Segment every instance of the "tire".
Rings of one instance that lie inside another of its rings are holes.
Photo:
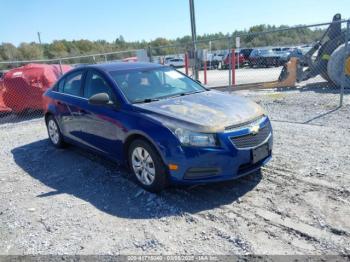
[[[63,148],[65,145],[65,143],[61,132],[58,124],[54,117],[51,115],[47,117],[46,123],[49,139],[53,145],[57,148]]]
[[[128,163],[131,171],[134,175],[134,177],[139,185],[146,190],[150,192],[156,193],[161,191],[168,186],[168,173],[167,169],[160,156],[156,150],[151,144],[144,140],[138,139],[130,144],[128,151]]]
[[[328,71],[328,65],[330,58],[329,60],[323,59],[322,59],[324,55],[328,55],[332,56],[332,55],[335,51],[341,44],[345,43],[345,32],[343,32],[335,38],[329,40],[323,44],[322,45],[318,52],[317,56],[314,62],[311,63],[314,68],[318,68],[319,72],[320,75],[327,81],[331,83],[336,84],[329,76]]]
[[[340,46],[332,53],[330,60],[328,62],[327,67],[327,71],[329,79],[337,86],[340,87],[342,82],[342,78],[344,71],[344,62],[345,48],[345,44],[344,44]],[[347,78],[346,81],[346,86],[349,87],[350,83],[349,78]]]

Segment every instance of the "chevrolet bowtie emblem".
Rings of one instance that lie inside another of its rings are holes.
[[[259,131],[260,128],[259,125],[255,125],[257,126],[253,126],[250,128],[250,132],[252,135],[256,135]]]

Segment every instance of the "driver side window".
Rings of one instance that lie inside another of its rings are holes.
[[[84,89],[84,97],[88,99],[92,96],[99,93],[107,93],[112,101],[113,99],[114,101],[114,96],[113,91],[112,89],[103,76],[98,73],[93,71],[89,71],[87,75],[85,88]]]

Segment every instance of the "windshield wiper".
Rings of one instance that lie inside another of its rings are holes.
[[[132,103],[135,104],[144,103],[148,103],[156,101],[159,101],[161,99],[173,98],[183,96],[189,95],[197,93],[205,92],[205,90],[198,90],[196,91],[190,92],[177,94],[169,96],[162,96],[158,98],[149,98],[136,100]]]
[[[145,98],[147,99],[142,99],[134,101],[133,103],[135,104],[144,103],[148,103],[156,101],[159,101],[159,99],[153,98]]]
[[[183,93],[181,93],[169,96],[163,97],[166,98],[174,98],[184,96],[198,93],[205,92],[204,90],[198,90],[198,91]]]

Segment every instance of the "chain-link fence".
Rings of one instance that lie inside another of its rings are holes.
[[[147,50],[131,50],[91,55],[62,58],[48,60],[0,62],[0,66],[2,74],[0,80],[0,123],[23,120],[42,116],[42,95],[48,87],[52,86],[61,75],[71,69],[85,64],[106,63],[121,61],[125,62],[146,61],[172,66],[184,73],[194,78],[198,75],[198,79],[205,85],[211,88],[223,87],[230,91],[237,91],[241,94],[252,98],[263,105],[269,111],[277,112],[276,119],[287,121],[307,121],[318,114],[323,114],[342,105],[349,106],[350,69],[349,46],[349,21],[340,20],[340,16],[335,16],[332,22],[291,28],[257,27],[244,34],[235,34],[217,39],[207,40],[199,39],[196,43],[188,42],[164,46],[149,46]]]

